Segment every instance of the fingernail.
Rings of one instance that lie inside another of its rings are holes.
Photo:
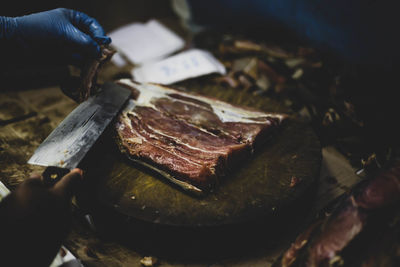
[[[75,172],[80,174],[81,177],[83,177],[83,170],[82,170],[78,168],[73,168],[75,169],[71,170],[71,172]]]
[[[39,178],[42,176],[39,174],[35,173],[31,173],[30,176],[30,178]]]

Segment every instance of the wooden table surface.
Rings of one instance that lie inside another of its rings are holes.
[[[149,250],[144,250],[135,242],[136,246],[117,240],[111,235],[100,234],[90,227],[78,212],[74,218],[72,231],[64,243],[86,266],[142,266],[140,260],[146,256],[152,256],[158,258],[158,266],[256,266],[269,266],[280,253],[293,241],[301,227],[315,216],[320,209],[344,192],[361,179],[355,174],[355,170],[344,156],[333,147],[322,147],[322,153],[323,157],[316,199],[308,208],[307,216],[300,221],[294,223],[274,244],[262,245],[251,251],[245,251],[241,254],[230,255],[222,259],[194,260],[185,259],[176,255],[172,258],[160,256]],[[59,123],[78,105],[63,94],[58,86],[50,86],[31,89],[7,90],[0,92],[0,180],[12,190],[32,172],[41,172],[43,168],[25,164],[36,148]],[[108,79],[114,74],[111,72],[103,78]]]

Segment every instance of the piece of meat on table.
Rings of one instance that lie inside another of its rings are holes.
[[[318,218],[302,232],[285,252],[278,258],[273,267],[315,266],[398,266],[400,243],[398,237],[400,230],[400,214],[399,210],[400,198],[400,161],[397,160],[378,172],[370,175],[352,188],[352,190],[333,203],[333,207],[330,213]]]
[[[141,84],[128,79],[123,79],[116,82],[132,90],[133,98],[121,114],[116,127],[118,134],[118,142],[122,151],[127,154],[129,158],[141,161],[171,175],[172,180],[186,189],[196,188],[201,191],[207,191],[215,186],[219,179],[227,175],[229,171],[251,156],[255,147],[266,141],[273,131],[277,130],[283,121],[287,118],[287,114],[268,113],[253,109],[235,106],[219,100],[192,93],[185,92],[155,84]]]

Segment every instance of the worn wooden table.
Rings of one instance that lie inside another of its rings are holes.
[[[274,260],[291,242],[304,224],[311,220],[319,210],[361,179],[355,175],[355,170],[344,157],[334,147],[322,147],[322,153],[323,157],[316,199],[307,207],[308,211],[303,218],[295,222],[276,240],[252,247],[251,251],[245,251],[231,255],[226,255],[222,258],[216,258],[204,260],[180,257],[178,252],[170,257],[140,246],[140,242],[146,243],[145,239],[133,244],[121,240],[112,235],[108,235],[89,227],[86,221],[82,219],[82,214],[77,210],[73,223],[73,228],[65,244],[74,254],[84,262],[85,266],[141,266],[140,260],[145,256],[157,257],[159,266],[269,266]],[[64,95],[57,85],[30,89],[11,90],[6,88],[0,95],[0,180],[12,190],[32,172],[41,172],[43,168],[25,164],[35,149],[47,136],[77,104]],[[112,69],[108,71],[101,79],[111,79],[115,74]],[[135,235],[129,238],[135,239]]]

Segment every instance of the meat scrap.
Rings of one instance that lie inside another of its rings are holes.
[[[82,71],[81,76],[81,82],[79,90],[79,103],[87,99],[91,95],[93,90],[96,90],[97,83],[97,76],[100,69],[105,63],[109,61],[116,51],[111,49],[106,46],[101,46],[101,57],[88,64]]]
[[[128,155],[130,159],[137,160],[162,171],[162,174],[175,183],[190,191],[202,192],[214,188],[219,179],[225,176],[232,169],[251,156],[255,148],[265,142],[272,133],[277,130],[283,121],[287,118],[287,114],[267,113],[252,109],[235,106],[216,99],[182,91],[155,84],[140,84],[128,79],[118,80],[117,83],[131,89],[135,99],[131,99],[128,105],[119,117],[116,127],[118,135],[118,142],[122,151]]]
[[[349,266],[396,266],[389,264],[379,264],[398,261],[398,251],[400,244],[398,237],[400,233],[400,212],[398,208],[400,203],[400,162],[395,162],[392,166],[361,182],[334,204],[333,210],[330,215],[318,218],[305,230],[298,237],[276,262],[273,266]],[[371,261],[375,263],[370,265]]]
[[[90,62],[83,66],[80,71],[75,71],[75,70],[70,73],[70,77],[61,86],[62,91],[68,96],[74,100],[79,103],[84,101],[88,99],[90,95],[94,94],[98,90],[97,77],[98,73],[104,64],[109,61],[116,51],[106,46],[101,46],[101,57]]]

